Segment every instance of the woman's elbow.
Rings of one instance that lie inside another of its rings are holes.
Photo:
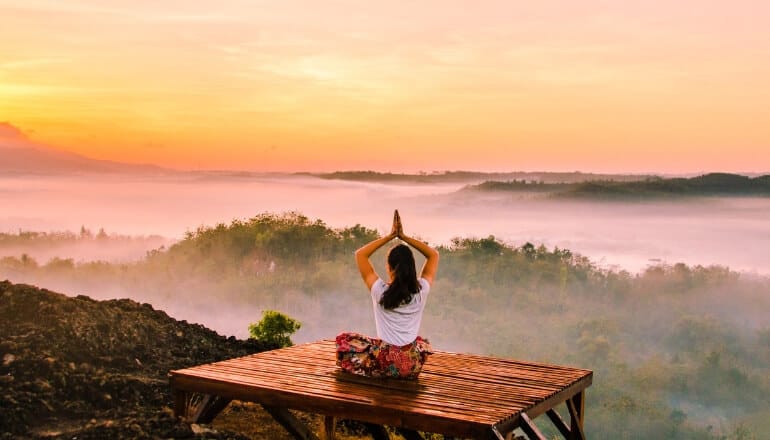
[[[368,261],[368,256],[360,249],[354,252],[354,258],[356,262],[360,265]]]

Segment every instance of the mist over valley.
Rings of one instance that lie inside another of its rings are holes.
[[[766,226],[770,218],[770,197],[724,197],[720,196],[641,200],[603,200],[548,197],[538,190],[496,191],[469,191],[467,187],[487,181],[489,176],[475,175],[443,182],[439,178],[423,182],[405,179],[390,183],[355,180],[332,180],[325,176],[213,172],[158,175],[100,173],[54,176],[0,175],[0,205],[12,208],[0,213],[0,232],[37,231],[79,231],[84,227],[96,233],[103,228],[107,233],[131,236],[160,236],[170,243],[183,237],[187,231],[265,212],[277,213],[295,211],[338,228],[358,224],[386,231],[388,213],[397,207],[404,213],[412,230],[433,244],[448,244],[453,237],[496,237],[511,244],[529,242],[570,249],[604,266],[638,272],[655,263],[720,264],[735,270],[768,274],[770,267],[764,250],[770,248],[770,233]],[[146,249],[136,246],[95,252],[76,248],[57,256],[82,260],[118,261],[138,258],[161,242],[147,241]],[[556,178],[576,180],[575,175],[553,173]],[[548,173],[528,174],[531,178],[548,179]],[[38,254],[43,260],[56,256],[49,252]],[[4,255],[14,255],[23,249],[14,249]],[[576,176],[591,180],[590,173]]]
[[[673,200],[611,201],[544,197],[539,191],[483,191],[467,189],[486,181],[485,176],[450,182],[376,182],[305,175],[204,172],[161,175],[103,173],[59,176],[0,176],[0,205],[12,208],[0,214],[0,278],[39,286],[72,295],[84,294],[96,299],[129,298],[152,305],[178,319],[200,323],[223,334],[246,338],[248,325],[259,320],[263,310],[278,310],[302,322],[302,328],[292,337],[296,343],[331,337],[344,330],[374,334],[371,303],[353,261],[352,251],[389,229],[392,210],[398,207],[407,230],[440,247],[441,263],[422,325],[422,333],[441,349],[580,366],[594,370],[597,378],[589,391],[587,429],[598,438],[720,438],[767,430],[770,352],[770,273],[764,250],[770,246],[770,199],[761,197],[691,197]],[[384,250],[372,256],[379,273],[384,274]]]

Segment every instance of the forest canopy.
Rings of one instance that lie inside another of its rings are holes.
[[[632,181],[613,179],[594,179],[570,183],[565,182],[549,183],[539,180],[516,179],[507,181],[489,180],[479,184],[467,186],[464,190],[487,191],[522,191],[546,193],[554,197],[589,199],[620,199],[624,200],[678,197],[746,196],[770,197],[770,174],[752,178],[747,176],[725,173],[711,173],[691,178],[675,178],[649,177]]]
[[[722,266],[654,265],[637,274],[602,267],[569,249],[548,248],[538,243],[510,243],[491,237],[457,237],[439,248],[442,263],[424,316],[422,332],[438,348],[578,366],[595,370],[594,384],[588,389],[586,429],[591,438],[653,438],[698,439],[751,438],[752,433],[767,432],[770,409],[770,330],[766,311],[770,309],[770,282],[767,278],[739,273]],[[196,229],[171,246],[150,251],[141,261],[123,264],[75,260],[62,256],[44,262],[22,255],[0,257],[0,277],[94,297],[127,296],[154,304],[172,314],[179,309],[209,326],[208,320],[221,319],[230,323],[244,312],[248,315],[239,325],[242,332],[266,310],[277,310],[303,323],[295,336],[298,342],[331,337],[343,329],[374,333],[370,301],[351,256],[354,250],[380,234],[362,225],[336,229],[298,213],[263,213],[252,218]],[[384,250],[372,256],[379,274],[384,274]],[[546,435],[557,435],[545,425]]]

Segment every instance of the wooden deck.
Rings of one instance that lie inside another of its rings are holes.
[[[544,438],[531,420],[545,413],[566,439],[583,439],[584,391],[592,382],[592,371],[561,366],[439,351],[430,356],[418,380],[369,379],[340,372],[335,363],[335,342],[325,340],[170,372],[170,381],[175,397],[175,412],[193,422],[209,422],[233,399],[259,403],[297,438],[316,439],[315,435],[295,419],[287,409],[293,409],[325,415],[327,437],[333,437],[334,418],[348,419],[464,438],[504,440],[515,428],[520,428],[532,439]],[[553,408],[564,402],[571,417],[565,422]],[[406,431],[414,439],[417,434],[413,431]]]

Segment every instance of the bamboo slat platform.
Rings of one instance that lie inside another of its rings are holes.
[[[358,420],[374,424],[403,428],[408,438],[419,438],[416,431],[440,433],[462,438],[503,440],[519,427],[532,439],[544,438],[531,420],[545,413],[566,439],[583,439],[584,391],[592,382],[592,371],[561,366],[439,351],[430,356],[417,380],[373,379],[342,373],[335,364],[335,341],[325,340],[170,372],[170,382],[174,392],[176,414],[194,422],[208,423],[233,399],[259,403],[297,439],[316,439],[315,435],[288,412],[288,408],[325,415],[327,439],[333,438],[334,418]],[[566,423],[553,408],[564,402],[571,417]]]

